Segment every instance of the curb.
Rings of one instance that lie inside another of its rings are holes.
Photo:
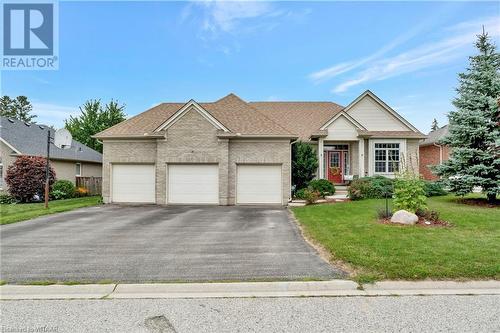
[[[177,283],[155,284],[127,284],[63,285],[36,286],[22,285],[6,285],[0,286],[0,300],[36,300],[59,299],[122,299],[177,298],[234,298],[257,297],[298,297],[345,296],[390,296],[443,295],[500,295],[500,281],[475,281],[465,282],[443,281],[384,281],[360,286],[355,282],[348,280],[332,280],[330,281],[317,281],[303,282],[299,281],[285,282],[252,282],[230,283]]]

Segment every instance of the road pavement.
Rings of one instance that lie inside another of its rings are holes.
[[[234,332],[421,332],[500,332],[500,295],[455,296],[436,296],[320,297],[286,298],[230,298],[208,299],[158,299],[66,300],[0,301],[2,332],[28,331],[43,328],[43,332]]]

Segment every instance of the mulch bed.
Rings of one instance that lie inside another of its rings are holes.
[[[489,203],[486,199],[480,198],[469,198],[467,199],[457,199],[457,202],[463,204],[469,205],[476,206],[491,208],[496,208],[500,207],[500,201],[497,200],[494,204]]]
[[[423,217],[419,217],[419,219],[415,226],[424,227],[450,227],[453,225],[452,224],[446,221],[440,220],[435,221],[427,220]],[[396,223],[392,223],[389,218],[384,218],[386,219],[381,219],[380,218],[379,223],[392,225],[399,226],[411,226],[413,225],[408,225]]]

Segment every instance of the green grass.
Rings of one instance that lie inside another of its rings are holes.
[[[500,279],[500,209],[459,204],[454,196],[433,197],[427,200],[429,208],[438,211],[442,219],[452,223],[453,227],[427,227],[378,224],[376,215],[377,209],[385,207],[384,200],[366,200],[326,205],[316,205],[293,208],[294,213],[304,228],[307,235],[318,242],[332,254],[334,260],[341,260],[353,268],[353,277],[360,282],[368,282],[381,279],[485,279],[489,278]]]
[[[13,223],[26,220],[45,215],[63,212],[83,207],[98,205],[101,200],[99,196],[94,196],[92,197],[86,197],[62,200],[50,201],[48,210],[44,208],[44,203],[14,204],[0,204],[0,223],[1,225]]]

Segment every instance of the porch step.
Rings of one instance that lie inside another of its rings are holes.
[[[326,196],[325,199],[335,201],[344,201],[349,200],[347,193],[335,193],[335,194],[330,196]]]

